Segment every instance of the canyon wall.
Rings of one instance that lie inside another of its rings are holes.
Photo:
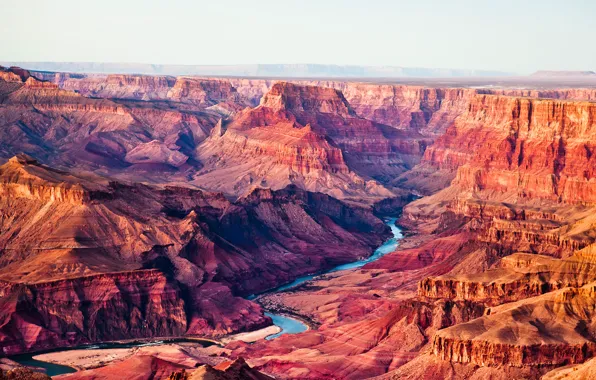
[[[3,354],[7,355],[34,350],[52,349],[57,347],[78,345],[109,340],[184,335],[187,325],[183,299],[178,288],[167,281],[163,274],[155,270],[104,274],[32,284],[21,284],[3,283],[2,307],[3,321],[0,327],[0,342]],[[35,310],[35,313],[24,313],[24,310]]]
[[[493,189],[503,193],[510,189],[517,189],[517,197],[540,198],[567,202],[580,201],[590,202],[594,200],[590,183],[593,169],[591,140],[594,134],[594,117],[596,108],[593,103],[534,99],[484,95],[476,95],[468,108],[435,144],[426,151],[423,161],[440,169],[456,169],[465,164],[458,172],[455,183],[470,189]],[[518,170],[524,174],[514,174]]]
[[[592,318],[591,311],[595,301],[594,284],[578,288],[568,288],[524,301],[500,306],[492,309],[490,314],[469,322],[448,328],[437,332],[432,345],[434,354],[445,360],[488,366],[508,365],[513,366],[555,366],[580,363],[596,354],[596,344],[590,336],[592,327],[584,322]],[[522,328],[523,334],[510,334],[517,328]],[[581,329],[577,328],[578,324],[583,325]]]
[[[397,195],[382,185],[389,178],[406,170],[418,161],[426,142],[423,136],[416,133],[401,132],[386,126],[358,117],[340,91],[324,87],[307,86],[278,81],[265,96],[257,107],[246,109],[221,122],[208,139],[198,148],[199,158],[205,167],[195,178],[195,183],[207,188],[213,188],[226,193],[240,195],[255,187],[280,188],[292,183],[311,191],[322,191],[335,197],[361,201],[377,201]],[[222,181],[223,172],[229,179]]]
[[[435,233],[451,234],[450,229],[472,233],[474,243],[492,260],[484,269],[472,271],[460,265],[443,274],[429,276],[419,282],[417,296],[429,300],[471,301],[485,306],[485,316],[437,331],[432,340],[432,353],[440,359],[463,365],[512,368],[546,368],[582,362],[594,355],[594,343],[589,322],[595,276],[592,251],[596,237],[593,231],[595,198],[593,185],[595,163],[592,158],[596,106],[592,102],[476,94],[467,109],[426,152],[421,164],[453,176],[449,187],[429,197],[415,202],[406,209],[407,219],[435,223]],[[537,93],[529,92],[516,95],[541,96]],[[547,96],[568,96],[564,92]],[[590,96],[580,93],[569,96]]]

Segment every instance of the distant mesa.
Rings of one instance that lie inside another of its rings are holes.
[[[75,62],[0,62],[0,64],[7,66],[19,66],[30,70],[106,74],[110,73],[160,75],[197,75],[220,76],[261,77],[306,78],[384,78],[407,77],[484,77],[509,76],[513,74],[497,71],[480,70],[431,68],[392,66],[369,66],[347,65],[313,64],[256,64],[234,65],[167,65],[131,63]]]
[[[540,70],[530,75],[533,77],[541,77],[545,78],[550,77],[585,77],[596,78],[596,72],[592,71],[556,71]]]

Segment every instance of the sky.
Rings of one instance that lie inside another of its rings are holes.
[[[595,26],[596,0],[414,0],[410,1],[388,0],[163,0],[0,0],[0,61],[115,62],[170,64],[207,64],[303,63],[400,66],[411,67],[499,70],[523,74],[539,70],[596,70]]]

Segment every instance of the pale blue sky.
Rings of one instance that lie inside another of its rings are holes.
[[[172,64],[322,63],[327,64],[382,65],[500,70],[525,73],[539,69],[562,70],[596,70],[596,2],[592,0],[494,0],[418,0],[414,1],[382,0],[252,0],[163,0],[0,0],[0,61],[66,61],[133,62]]]

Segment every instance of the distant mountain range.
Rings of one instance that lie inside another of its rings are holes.
[[[498,71],[430,68],[387,66],[328,65],[322,64],[262,64],[240,65],[171,65],[132,63],[61,62],[2,62],[0,65],[7,66],[17,66],[32,70],[48,71],[98,73],[104,74],[109,73],[145,74],[158,75],[199,75],[222,76],[302,78],[382,78],[405,77],[481,77],[510,76],[515,74]]]

